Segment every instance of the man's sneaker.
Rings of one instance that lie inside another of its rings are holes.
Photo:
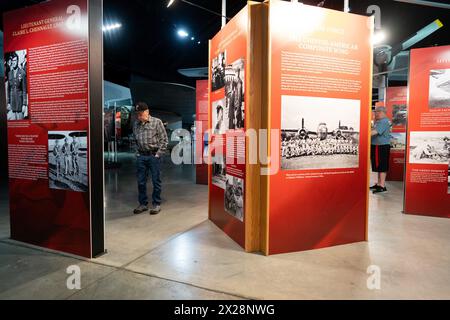
[[[381,193],[386,192],[387,192],[387,188],[386,187],[382,187],[378,186],[378,189],[377,187],[374,191],[373,189],[373,194]]]
[[[136,214],[140,214],[148,210],[148,207],[143,205],[140,205],[140,206],[135,209],[134,209],[133,213]]]
[[[153,215],[159,214],[161,210],[161,206],[159,205],[154,205],[150,210],[150,214]]]
[[[379,186],[376,184],[372,186],[368,189],[372,190],[376,190]]]

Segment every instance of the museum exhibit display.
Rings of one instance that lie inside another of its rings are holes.
[[[389,181],[403,181],[405,166],[404,167],[405,159],[406,137],[407,111],[407,101],[408,87],[388,87],[386,90],[386,105],[387,115],[392,124],[392,130],[391,134],[392,138],[391,142],[390,161],[388,174],[386,179]]]
[[[235,17],[212,40],[210,46],[210,116],[212,135],[210,150],[213,163],[210,167],[210,219],[248,251],[259,251],[269,254],[306,250],[367,240],[369,141],[373,47],[371,41],[374,23],[373,18],[295,3],[267,0],[264,4],[250,4]],[[252,164],[249,129],[265,129],[269,136],[259,141],[259,164]],[[220,156],[230,147],[240,157]],[[249,48],[261,47],[261,57],[256,49],[249,55]],[[247,139],[243,133],[242,129],[247,130]],[[241,139],[247,142],[235,143]]]
[[[435,47],[411,50],[409,84],[406,168],[404,206],[404,213],[449,218],[450,214],[450,104],[450,46]]]
[[[90,258],[104,253],[103,152],[103,132],[102,109],[103,105],[102,0],[61,0],[45,2],[4,14],[4,50],[7,69],[5,75],[6,104],[8,136],[9,184],[11,239]]]
[[[261,91],[262,31],[263,31],[262,21],[263,8],[260,3],[250,1],[210,42],[209,48],[209,120],[210,124],[209,149],[210,160],[209,171],[209,217],[213,222],[233,239],[248,251],[258,251],[260,247],[259,200],[259,166],[246,161],[248,154],[246,135],[246,129],[259,129],[260,125]],[[247,188],[251,188],[251,192],[247,192]]]

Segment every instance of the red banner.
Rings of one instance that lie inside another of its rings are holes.
[[[406,159],[405,199],[404,213],[411,214],[444,217],[450,217],[450,97],[450,46],[419,49],[411,50],[408,113],[408,121]]]
[[[4,47],[6,66],[6,90],[7,96],[10,206],[12,239],[91,258],[91,238],[89,184],[89,100],[88,53],[89,49],[88,32],[88,0],[61,0],[47,2],[4,14]]]
[[[407,107],[407,101],[408,87],[389,87],[386,91],[386,108],[388,117],[392,124],[392,133],[390,163],[389,170],[387,176],[387,181],[403,181],[405,157],[406,137]]]
[[[280,146],[270,146],[281,150],[279,170],[276,174],[269,176],[269,234],[268,253],[273,254],[313,249],[366,240],[368,203],[368,166],[371,90],[372,47],[370,41],[373,29],[373,22],[371,18],[291,2],[271,1],[269,11],[270,49],[270,117],[271,129],[280,129]]]

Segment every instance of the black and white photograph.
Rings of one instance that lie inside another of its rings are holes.
[[[406,133],[391,133],[391,149],[394,150],[405,150],[406,146]]]
[[[429,109],[440,108],[450,108],[450,69],[440,69],[438,70],[431,70],[429,80],[430,78],[429,93]]]
[[[228,129],[232,130],[235,129],[243,129],[245,121],[245,64],[244,59],[240,59],[232,64],[227,66],[225,72],[225,88],[226,102],[228,113]]]
[[[244,180],[230,175],[226,175],[226,184],[224,197],[224,201],[225,211],[232,215],[237,219],[243,222],[244,220]]]
[[[211,68],[211,85],[212,91],[216,91],[224,87],[225,83],[225,69],[227,64],[226,63],[226,50],[225,52],[221,52],[218,56],[213,59]]]
[[[49,131],[48,136],[48,152],[49,162],[48,166],[49,184],[49,188],[54,189],[67,190],[79,192],[88,192],[87,155],[87,131]]]
[[[216,156],[212,155],[212,184],[222,189],[225,189],[226,175],[226,166],[223,155],[219,156]]]
[[[392,122],[393,126],[406,126],[407,118],[407,105],[405,104],[394,104],[392,108]]]
[[[19,51],[10,52],[5,54],[4,68],[5,72],[5,86],[7,105],[7,121],[25,120],[29,119],[28,99],[27,78],[27,50],[17,50]]]
[[[450,132],[444,132],[440,131],[434,132],[428,131],[424,132],[418,131],[410,133],[410,149],[409,162],[416,164],[447,164],[450,160]]]
[[[226,103],[226,99],[224,98],[219,100],[212,102],[212,125],[213,133],[216,134],[225,134],[227,129],[228,129],[228,109]]]
[[[359,166],[360,106],[360,100],[354,100],[311,97],[293,96],[282,96],[281,135],[281,170],[329,169],[336,168],[355,168]]]

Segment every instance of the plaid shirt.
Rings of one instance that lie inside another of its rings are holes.
[[[142,123],[137,120],[133,128],[133,132],[135,137],[138,149],[138,152],[144,152],[157,151],[157,155],[160,157],[164,154],[167,149],[168,141],[167,133],[161,120],[150,116],[148,122]]]

